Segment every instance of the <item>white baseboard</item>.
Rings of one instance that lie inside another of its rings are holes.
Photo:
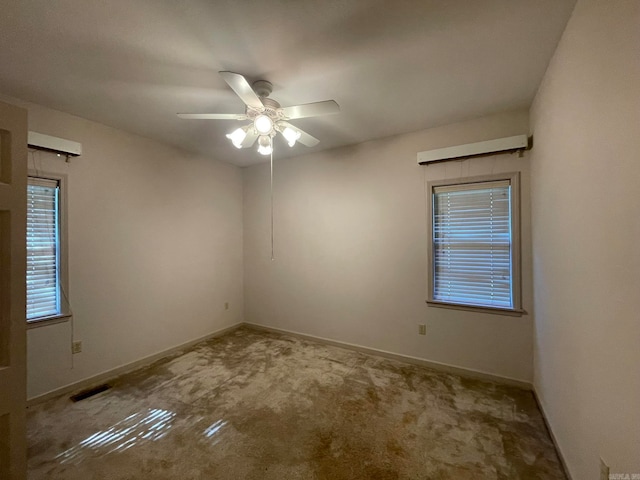
[[[426,367],[443,372],[454,374],[464,377],[471,378],[509,385],[529,390],[533,390],[533,386],[530,382],[480,371],[419,358],[355,344],[315,336],[279,328],[269,327],[263,325],[245,322],[244,325],[251,328],[279,333],[283,333],[326,344],[345,348],[404,362]]]
[[[533,391],[534,397],[541,413],[546,427],[549,434],[555,447],[555,449],[562,465],[565,474],[568,480],[573,480],[569,470],[563,454],[556,437],[553,431],[544,407],[536,390],[534,385]]]
[[[242,322],[223,328],[201,337],[148,356],[136,361],[126,364],[93,376],[67,385],[31,398],[27,400],[27,408],[56,397],[81,391],[111,381],[123,375],[147,366],[163,358],[174,355],[195,345],[215,337],[221,336],[240,327],[244,324]]]

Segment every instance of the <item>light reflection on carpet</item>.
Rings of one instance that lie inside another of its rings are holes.
[[[104,455],[117,452],[122,452],[134,446],[145,442],[158,440],[166,435],[172,424],[176,414],[170,411],[159,409],[146,409],[145,411],[134,413],[106,430],[97,432],[83,440],[75,446],[61,453],[56,457],[62,464],[69,463],[79,464],[85,457]]]
[[[221,439],[219,434],[221,430],[228,423],[222,420],[218,420],[207,428],[203,433],[206,438],[211,440],[211,445],[215,445],[220,442]]]

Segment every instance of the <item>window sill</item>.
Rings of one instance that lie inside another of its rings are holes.
[[[443,302],[430,300],[425,301],[429,307],[444,308],[466,311],[501,315],[519,317],[528,313],[525,310],[519,309],[510,309],[491,307],[476,306]]]
[[[27,329],[37,328],[41,327],[48,326],[69,321],[73,314],[60,314],[56,315],[27,320]]]

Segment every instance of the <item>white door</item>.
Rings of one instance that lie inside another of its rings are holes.
[[[0,102],[0,480],[26,480],[26,307],[26,277],[26,231],[27,127],[27,110]]]

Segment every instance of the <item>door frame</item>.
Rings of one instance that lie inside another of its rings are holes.
[[[0,478],[10,480],[26,480],[26,475],[26,195],[27,167],[27,110],[0,101]]]

